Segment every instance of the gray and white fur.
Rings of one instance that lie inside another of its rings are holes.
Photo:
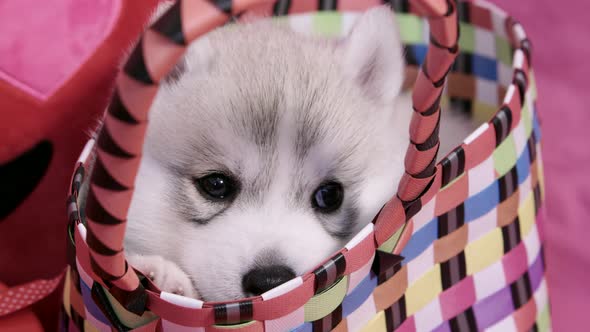
[[[339,249],[372,219],[386,201],[394,195],[403,170],[411,108],[408,97],[399,95],[404,75],[402,49],[393,15],[387,6],[368,11],[360,17],[347,37],[340,40],[308,36],[291,31],[285,24],[262,21],[221,28],[192,44],[178,72],[162,86],[152,107],[144,149],[128,219],[125,246],[129,262],[151,277],[162,290],[210,301],[230,300],[258,294],[297,275],[307,272]],[[199,186],[199,180],[210,174],[223,174],[234,180],[235,193],[228,199],[210,199]],[[324,183],[339,183],[343,191],[342,202],[335,211],[320,211],[314,202],[316,190]],[[268,274],[260,287],[250,287],[253,270]]]

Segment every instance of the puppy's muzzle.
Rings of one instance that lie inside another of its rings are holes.
[[[243,276],[242,283],[243,291],[248,294],[256,295],[260,295],[292,279],[296,277],[295,272],[289,267],[281,265],[270,265],[272,266],[255,267]]]

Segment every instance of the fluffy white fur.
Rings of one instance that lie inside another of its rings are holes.
[[[252,267],[280,263],[288,266],[299,275],[308,271],[344,245],[347,240],[371,220],[385,202],[394,194],[403,171],[403,159],[408,140],[408,129],[411,112],[408,96],[398,97],[403,77],[403,61],[397,29],[389,8],[381,7],[369,11],[360,18],[347,38],[339,41],[304,36],[276,23],[261,22],[219,29],[192,45],[185,59],[183,75],[162,87],[151,110],[147,138],[129,216],[125,243],[130,263],[152,277],[161,289],[211,301],[234,299],[250,295],[242,289],[242,278]],[[236,174],[243,188],[231,204],[212,203],[195,190],[194,179],[220,169]],[[311,197],[316,187],[328,178],[340,181],[345,189],[343,208],[328,216],[319,214],[311,207]],[[348,236],[333,236],[338,231],[344,231]],[[195,219],[207,221],[198,224]]]

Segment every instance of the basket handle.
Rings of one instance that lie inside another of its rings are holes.
[[[430,40],[426,56],[415,81],[412,98],[413,108],[413,113],[410,126],[410,142],[407,149],[404,163],[405,171],[399,183],[397,194],[386,204],[375,219],[375,246],[379,247],[396,233],[404,224],[408,220],[421,209],[421,199],[431,186],[437,173],[436,160],[439,148],[440,102],[447,75],[459,51],[458,45],[459,29],[456,2],[449,0],[410,0],[411,10],[427,18],[430,29]]]
[[[147,125],[147,115],[158,89],[158,84],[174,67],[185,51],[190,42],[228,21],[231,15],[236,15],[260,5],[277,3],[271,0],[213,0],[178,1],[151,26],[142,36],[117,79],[115,92],[104,119],[104,126],[97,139],[97,157],[90,183],[86,206],[88,229],[87,241],[90,251],[90,259],[93,271],[109,289],[110,293],[129,311],[140,314],[145,310],[147,295],[136,274],[126,263],[123,246],[126,221],[141,157]],[[413,102],[415,111],[412,119],[411,142],[406,155],[406,172],[399,187],[397,196],[386,207],[386,211],[390,211],[389,206],[403,205],[419,198],[434,176],[434,162],[438,148],[438,134],[439,98],[446,73],[456,54],[457,34],[455,7],[451,0],[411,0],[412,9],[428,17],[432,29],[431,42],[425,64],[417,79]],[[397,230],[389,218],[379,218],[376,227],[377,243],[384,241]],[[402,218],[405,214],[401,208]]]

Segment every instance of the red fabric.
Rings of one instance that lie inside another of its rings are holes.
[[[39,320],[30,309],[28,310],[23,310],[5,317],[0,317],[0,331],[7,332],[19,332],[23,331],[32,332],[42,332],[43,328]],[[0,282],[0,293],[7,290],[9,288],[5,285]],[[0,310],[2,307],[0,304]]]
[[[84,35],[85,30],[64,32],[58,29],[53,40],[42,34],[42,38],[27,35],[24,30],[4,37],[0,45],[0,50],[8,53],[7,46],[13,47],[12,52],[24,52],[11,58],[34,58],[38,64],[27,67],[28,73],[12,63],[0,62],[0,165],[8,163],[44,140],[51,142],[53,152],[48,169],[38,185],[22,203],[0,222],[0,281],[10,286],[24,283],[39,278],[50,278],[60,273],[66,265],[66,218],[65,199],[73,166],[88,137],[87,129],[93,127],[105,108],[115,75],[122,56],[136,39],[158,0],[140,1],[106,1],[117,5],[117,11],[105,10],[105,1],[64,2],[56,0],[42,2],[25,0],[17,2],[3,2],[0,6],[0,21],[2,26],[21,27],[24,18],[29,17],[33,34],[56,30],[55,26],[60,24],[59,20],[74,20],[70,26],[83,26],[84,20],[76,16],[83,6],[87,15],[105,13],[110,17],[94,25],[103,30],[92,32],[102,34],[102,40],[86,59],[84,52],[73,46],[84,44],[85,35],[88,39],[97,38],[94,34]],[[55,330],[57,323],[60,296],[57,294],[38,304],[43,308],[35,308],[43,318],[46,330]],[[59,67],[51,62],[55,53],[60,54],[63,61],[75,59],[77,54],[79,66]],[[21,45],[30,38],[41,44],[38,49],[32,50]],[[30,89],[8,83],[14,75],[21,75],[20,81]],[[54,81],[47,82],[36,76],[46,74]],[[51,70],[59,72],[55,76],[50,75]],[[21,15],[26,12],[32,15]]]
[[[0,317],[19,311],[30,306],[46,297],[50,294],[54,292],[56,288],[60,287],[64,273],[63,273],[50,280],[39,279],[26,284],[20,284],[19,286],[0,291]],[[2,287],[0,283],[0,290]]]

